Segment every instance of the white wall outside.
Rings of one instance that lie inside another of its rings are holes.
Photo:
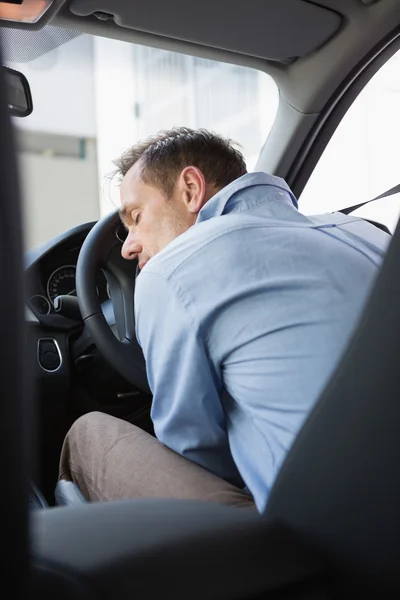
[[[29,250],[63,232],[81,223],[98,220],[99,216],[97,166],[95,161],[42,156],[28,153],[21,153],[19,157],[19,164],[23,189],[25,216],[25,248]]]

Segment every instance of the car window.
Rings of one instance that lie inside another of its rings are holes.
[[[278,107],[277,86],[269,76],[256,70],[104,38],[81,34],[71,35],[72,39],[57,41],[57,28],[47,27],[37,32],[29,32],[30,38],[15,46],[19,52],[6,64],[25,73],[31,85],[34,105],[33,114],[25,119],[14,119],[18,142],[20,165],[25,203],[26,244],[27,250],[80,223],[95,220],[115,208],[120,192],[108,176],[114,167],[112,162],[125,149],[144,137],[173,126],[204,127],[225,135],[241,144],[249,171],[254,168],[259,152],[272,126]]]
[[[307,214],[329,212],[360,203],[373,198],[400,183],[399,154],[400,132],[400,52],[397,52],[373,77],[351,106],[328,144],[299,199],[299,207]],[[370,204],[352,213],[384,223],[392,232],[395,228],[400,214],[400,193]]]

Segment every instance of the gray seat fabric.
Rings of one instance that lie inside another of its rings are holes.
[[[277,591],[291,585],[303,585],[323,575],[325,566],[322,557],[310,549],[282,526],[264,521],[255,510],[226,507],[211,502],[153,499],[134,500],[136,501],[98,502],[34,512],[32,522],[32,561],[35,597],[60,598],[60,591],[67,590],[64,598],[106,599],[165,598],[179,600],[262,598],[264,593]]]

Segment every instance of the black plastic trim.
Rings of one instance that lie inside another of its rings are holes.
[[[10,115],[17,118],[24,118],[30,115],[33,111],[33,102],[31,90],[30,85],[25,75],[21,72],[11,68],[7,66],[3,66],[4,70],[9,73],[13,75],[22,82],[22,85],[25,93],[26,105],[26,109],[20,112],[13,108],[9,108]]]
[[[42,337],[38,339],[37,348],[37,360],[40,367],[47,373],[55,373],[60,370],[63,364],[63,358],[61,350],[59,345],[56,339],[52,337]],[[41,342],[51,342],[54,346],[57,352],[59,359],[59,364],[54,368],[49,369],[44,366],[41,360]]]

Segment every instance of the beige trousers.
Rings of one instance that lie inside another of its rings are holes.
[[[100,412],[91,412],[78,419],[72,426],[65,438],[61,455],[59,477],[76,483],[85,497],[91,501],[101,501],[140,498],[159,498],[194,499],[241,507],[255,507],[252,497],[248,494],[171,450],[161,443],[157,439],[130,423]]]

